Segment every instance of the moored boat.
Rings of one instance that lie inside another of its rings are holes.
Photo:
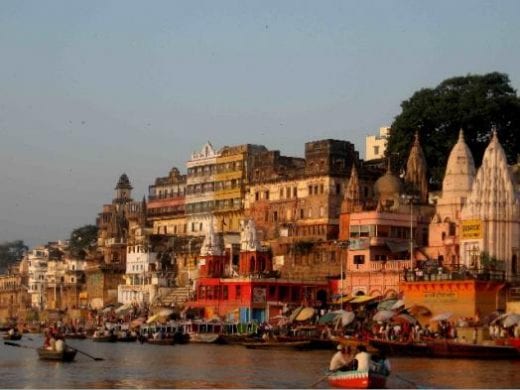
[[[69,362],[73,361],[76,355],[77,351],[71,348],[67,348],[62,351],[49,350],[43,347],[39,347],[41,348],[37,348],[37,352],[40,359],[43,360],[60,361]]]
[[[92,341],[99,342],[116,342],[117,340],[117,336],[114,334],[109,334],[107,335],[96,335],[92,336]]]
[[[388,355],[405,356],[409,356],[430,357],[433,355],[432,348],[427,343],[421,342],[406,342],[392,341],[377,339],[369,339],[369,345],[378,350]]]
[[[305,341],[268,341],[246,342],[242,343],[243,346],[250,349],[308,349],[310,342],[309,340]]]
[[[165,338],[159,339],[161,338],[156,339],[152,338],[148,338],[146,341],[147,343],[157,345],[174,345],[175,343],[175,342],[174,338]]]
[[[3,337],[4,340],[21,340],[22,338],[22,334],[18,333],[14,334],[5,334]]]
[[[382,374],[371,371],[356,371],[336,371],[329,374],[327,379],[330,386],[338,388],[362,389],[369,388],[385,388],[387,376]]]
[[[462,343],[453,341],[441,340],[435,340],[426,343],[431,347],[433,357],[446,358],[476,359],[489,360],[512,359],[520,359],[520,351],[516,348],[512,346],[505,346],[481,344]]]

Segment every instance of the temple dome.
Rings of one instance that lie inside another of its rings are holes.
[[[461,196],[470,191],[475,175],[475,166],[472,154],[464,139],[463,131],[461,129],[459,133],[459,138],[457,142],[450,153],[448,160],[442,189],[443,194],[452,193],[461,193]]]
[[[377,197],[381,198],[382,197],[400,195],[402,186],[400,179],[395,176],[388,170],[384,175],[377,180],[374,186],[374,190]]]

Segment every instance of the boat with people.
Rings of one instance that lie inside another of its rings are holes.
[[[359,389],[376,388],[381,389],[386,387],[387,375],[382,374],[371,370],[365,371],[351,370],[353,371],[335,371],[328,374],[327,377],[329,385],[336,388]]]
[[[73,361],[77,353],[77,350],[68,347],[60,351],[54,349],[54,350],[43,347],[39,347],[37,350],[38,355],[41,360],[59,361],[68,362]]]

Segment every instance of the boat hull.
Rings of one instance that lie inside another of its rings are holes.
[[[310,345],[310,341],[295,341],[291,342],[245,342],[241,344],[250,349],[308,349],[309,345]]]
[[[328,376],[328,382],[330,386],[337,388],[357,389],[376,388],[385,388],[386,384],[386,376],[377,373],[366,371],[336,371]]]
[[[76,355],[77,351],[73,349],[67,349],[61,352],[51,350],[47,350],[46,348],[41,347],[37,349],[38,355],[41,360],[58,361],[69,362],[73,361]]]
[[[11,340],[13,341],[17,340],[21,340],[22,338],[22,334],[17,334],[13,335],[4,335],[3,338],[5,340]]]

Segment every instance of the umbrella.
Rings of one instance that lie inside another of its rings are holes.
[[[315,310],[313,308],[307,307],[303,309],[302,309],[295,318],[295,321],[304,321],[308,320],[315,314]]]
[[[139,317],[139,318],[132,320],[130,324],[131,327],[134,328],[138,327],[145,323],[146,319],[143,317]]]
[[[119,313],[128,311],[128,310],[132,309],[132,304],[131,306],[130,302],[119,307],[115,310],[115,313]]]
[[[341,312],[339,318],[340,320],[342,325],[345,326],[353,322],[355,318],[355,313],[353,312],[342,311],[342,314]]]
[[[444,321],[449,319],[453,314],[449,312],[445,312],[437,315],[430,319],[430,321]]]
[[[400,299],[401,300],[397,300],[391,307],[391,310],[399,309],[399,308],[404,306],[404,301]]]
[[[293,310],[289,318],[290,323],[291,322],[294,321],[298,314],[303,310],[303,306],[300,306]]]
[[[407,308],[407,310],[411,315],[416,316],[429,316],[432,314],[430,310],[426,307],[421,305],[413,305],[409,308]]]
[[[511,313],[505,318],[502,324],[505,328],[510,327],[519,323],[520,323],[520,315],[518,314],[513,314]]]
[[[323,325],[324,324],[332,323],[337,318],[339,314],[336,312],[328,312],[319,319],[318,323]]]
[[[169,309],[164,309],[162,310],[158,313],[160,316],[167,317],[173,314],[174,312],[173,310]]]
[[[371,318],[375,321],[386,321],[393,317],[396,314],[392,311],[388,310],[383,310],[378,312]]]
[[[410,315],[402,313],[392,318],[392,321],[401,322],[407,322],[414,325],[415,323],[416,325],[417,321],[415,318]]]
[[[395,299],[387,299],[385,300],[380,302],[377,307],[378,310],[391,310],[393,305],[398,301]]]

